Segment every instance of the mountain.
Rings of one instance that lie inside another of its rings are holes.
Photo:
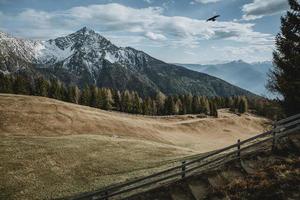
[[[102,36],[91,29],[84,27],[76,32],[66,36],[44,41],[35,41],[16,38],[4,33],[0,33],[0,72],[7,74],[25,73],[34,76],[42,75],[47,78],[55,77],[67,84],[75,84],[81,87],[93,84],[102,87],[108,87],[120,90],[125,90],[125,89],[138,91],[142,96],[153,95],[158,91],[168,94],[180,94],[191,93],[196,95],[219,96],[244,95],[254,95],[245,90],[230,84],[218,78],[202,73],[192,71],[180,66],[169,64],[154,58],[143,52],[129,47],[118,47]]]
[[[259,95],[269,95],[267,90],[265,86],[266,86],[267,82],[267,74],[272,66],[272,62],[247,63],[241,60],[230,62],[223,64],[208,65],[192,64],[177,64],[187,68],[195,71],[204,73],[220,78],[230,83],[238,86]]]

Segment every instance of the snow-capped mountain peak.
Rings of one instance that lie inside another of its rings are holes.
[[[118,63],[121,65],[128,67],[134,67],[138,65],[149,57],[148,55],[131,48],[125,48],[117,47],[104,37],[94,31],[94,30],[84,27],[79,30],[66,36],[56,38],[45,41],[37,41],[22,39],[18,39],[1,32],[0,37],[0,43],[1,47],[4,46],[2,54],[12,52],[27,61],[38,64],[53,64],[63,62],[63,67],[67,67],[70,63],[77,59],[76,57],[80,56],[82,60],[84,60],[87,68],[92,65],[101,68],[101,63],[104,59],[112,63]],[[87,70],[91,72],[91,69]]]

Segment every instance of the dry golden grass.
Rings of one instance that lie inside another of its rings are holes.
[[[149,117],[104,111],[88,107],[71,104],[47,98],[0,94],[0,199],[47,199],[56,198],[84,191],[89,191],[113,183],[126,180],[133,177],[145,175],[157,170],[163,165],[170,165],[176,160],[182,157],[213,150],[234,143],[238,138],[244,139],[263,131],[268,120],[249,114],[239,117],[224,110],[220,111],[220,119],[210,118],[200,119],[195,116]]]

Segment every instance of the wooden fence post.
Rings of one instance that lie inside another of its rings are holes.
[[[237,142],[237,151],[238,149],[237,154],[238,160],[242,159],[240,157],[241,154],[240,151],[241,148],[240,145],[240,139],[238,139]]]
[[[186,161],[183,161],[182,164],[182,179],[185,178],[185,173],[186,167],[185,163],[186,165]]]

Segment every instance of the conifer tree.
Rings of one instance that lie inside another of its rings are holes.
[[[142,113],[142,101],[137,92],[134,92],[133,95],[133,99],[132,106],[133,104],[132,111],[133,113],[137,114]]]
[[[248,111],[248,103],[246,98],[245,97],[241,97],[239,102],[238,111],[240,113],[244,113]]]
[[[155,100],[157,109],[157,113],[162,114],[163,114],[164,110],[164,106],[166,97],[163,93],[159,92],[158,91],[155,97]]]
[[[78,87],[74,85],[70,85],[69,87],[68,85],[67,97],[67,101],[71,102],[72,103],[78,104],[79,102],[80,95],[80,91]]]
[[[100,100],[100,93],[98,89],[95,85],[91,85],[93,86],[90,86],[90,101],[89,105],[92,107],[99,108],[101,107]]]
[[[53,79],[50,80],[50,87],[48,93],[49,91],[48,96],[48,97],[56,99],[61,99],[61,84],[58,80],[53,78]]]
[[[80,104],[83,105],[87,105],[87,107],[90,103],[91,94],[90,93],[90,89],[88,85],[85,85],[85,86],[81,92],[80,99]]]
[[[17,75],[15,78],[13,85],[13,89],[14,93],[19,94],[29,95],[31,93],[30,89],[31,91],[31,86],[29,80],[28,78],[27,80],[27,77],[21,75]]]
[[[45,96],[48,96],[49,84],[49,82],[42,77],[39,77],[35,79],[34,84],[35,82],[35,87],[34,92],[35,90],[35,95],[47,97]]]
[[[270,78],[269,80],[268,87],[271,91],[276,92],[282,95],[283,99],[282,103],[284,108],[287,115],[291,115],[295,114],[300,113],[300,6],[297,0],[289,0],[290,8],[291,8],[284,17],[281,18],[281,29],[280,33],[276,36],[276,51],[274,51],[273,56],[274,67],[270,74]]]
[[[175,109],[175,104],[172,96],[168,96],[165,102],[164,109],[165,107],[165,112],[163,112],[167,115],[171,115],[175,114],[176,110]]]
[[[193,114],[197,114],[201,113],[201,106],[200,97],[198,96],[193,96],[192,105],[192,112]]]
[[[114,90],[112,91],[113,93],[113,106],[115,110],[121,111],[121,95],[119,91],[118,90]]]
[[[11,76],[5,75],[1,73],[0,74],[0,93],[13,93],[13,80]]]
[[[124,90],[126,91],[122,92],[121,104],[121,108],[123,112],[131,112],[131,106],[132,108],[131,103],[132,103],[131,100],[131,94],[128,90]]]
[[[216,104],[214,101],[210,101],[209,103],[210,107],[210,115],[216,117],[218,117],[217,105]]]

